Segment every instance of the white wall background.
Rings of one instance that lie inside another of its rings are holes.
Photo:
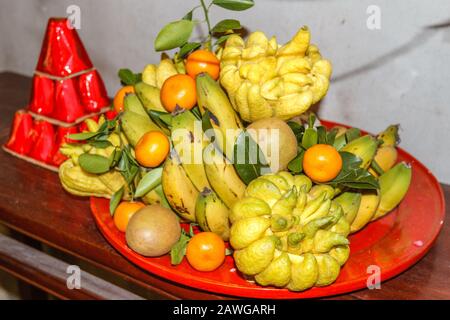
[[[332,61],[334,66],[333,81],[328,95],[320,107],[320,117],[360,127],[372,132],[378,132],[391,123],[402,123],[402,146],[427,165],[440,181],[450,183],[450,141],[450,0],[421,1],[383,0],[255,0],[256,6],[247,12],[234,13],[217,8],[212,10],[212,20],[216,22],[223,18],[237,17],[251,32],[259,29],[270,35],[276,35],[280,43],[287,41],[301,25],[306,24],[312,29],[312,41],[319,45],[323,55]],[[35,66],[48,17],[66,15],[66,8],[73,3],[81,7],[81,37],[95,65],[104,77],[111,96],[119,85],[116,75],[118,68],[127,67],[139,72],[145,64],[158,61],[159,54],[153,52],[153,44],[156,34],[165,23],[180,18],[196,4],[198,0],[10,0],[0,0],[0,69],[31,75]],[[381,30],[370,30],[365,26],[368,15],[366,11],[369,5],[378,5],[381,10]]]

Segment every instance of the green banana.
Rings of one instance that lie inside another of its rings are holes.
[[[207,142],[203,140],[203,134],[201,124],[191,111],[186,110],[174,116],[172,120],[172,142],[175,149],[181,160],[184,170],[198,191],[201,191],[205,188],[211,188],[206,175],[202,157],[203,157],[203,149],[206,145]]]
[[[169,204],[180,216],[188,221],[192,222],[196,222],[195,209],[196,203],[199,193],[186,174],[181,164],[174,156],[172,157],[168,157],[164,164],[162,176],[162,188]]]
[[[379,177],[380,191],[380,203],[372,219],[375,220],[385,215],[394,209],[402,200],[408,191],[412,175],[412,170],[410,166],[402,162],[392,168]]]
[[[243,127],[239,118],[233,108],[227,96],[218,83],[211,78],[207,73],[202,73],[196,77],[197,93],[198,105],[203,115],[206,109],[213,115],[211,123],[215,131],[216,142],[219,147],[227,157],[229,159],[233,159],[233,151],[235,142]]]
[[[141,175],[141,178],[136,188],[135,195],[135,197],[141,197],[149,193],[150,192],[159,185],[161,184],[162,172],[162,168],[156,168],[152,170]]]
[[[149,117],[144,107],[136,94],[127,94],[124,99],[124,110],[127,111],[136,113],[143,117]]]
[[[375,155],[378,145],[377,140],[373,137],[369,135],[365,135],[358,138],[350,142],[339,150],[351,153],[357,156],[362,159],[361,167],[367,169],[370,165]]]
[[[208,148],[205,148],[204,153],[204,159],[207,159],[204,165],[206,174],[209,182],[213,189],[224,203],[230,208],[243,196],[246,188],[246,186],[242,181],[236,172],[234,166],[225,159],[221,153],[216,150],[209,155],[206,155]]]
[[[344,212],[344,215],[348,223],[352,224],[358,212],[359,206],[360,208],[361,198],[361,193],[357,192],[352,192],[348,191],[343,193],[334,199],[338,204],[340,204]]]
[[[353,233],[358,231],[364,227],[367,223],[371,221],[372,217],[374,216],[379,204],[380,200],[379,192],[374,190],[364,191],[361,196],[360,207],[359,205],[358,211],[355,218],[350,227],[350,232]]]
[[[128,111],[124,111],[121,117],[122,128],[124,132],[127,139],[134,148],[142,136],[146,133],[150,131],[158,131],[162,132],[160,128],[147,116],[145,117],[141,115],[134,112]]]
[[[205,188],[198,196],[195,208],[195,213],[197,222],[203,231],[210,231],[219,235],[224,241],[228,241],[230,233],[230,227],[228,218],[229,216],[229,210],[226,206],[211,189]]]
[[[154,86],[152,86],[143,82],[138,82],[140,83],[135,84],[135,90],[137,95],[141,101],[144,107],[148,110],[153,110],[157,111],[166,112],[165,108],[163,106],[160,99],[160,89]]]

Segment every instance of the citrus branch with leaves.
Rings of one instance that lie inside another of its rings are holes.
[[[222,43],[236,30],[242,29],[240,22],[234,19],[225,19],[219,22],[212,27],[209,15],[210,9],[214,6],[233,11],[242,11],[251,8],[254,4],[254,0],[213,0],[207,5],[204,0],[199,0],[201,3],[192,9],[180,20],[172,22],[163,27],[157,36],[154,46],[156,51],[162,51],[180,48],[178,57],[182,58],[192,51],[196,50],[203,45],[206,49],[213,50],[212,39],[217,39],[214,45],[216,46]],[[201,42],[189,42],[195,25],[205,23],[208,30],[208,36]],[[194,14],[196,10],[201,8],[204,16],[202,21],[194,19]]]

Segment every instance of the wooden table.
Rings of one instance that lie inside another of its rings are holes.
[[[4,152],[0,152],[0,222],[9,228],[47,245],[89,262],[99,268],[104,269],[137,288],[146,292],[146,296],[165,299],[225,299],[229,298],[179,285],[153,275],[140,269],[124,258],[109,245],[97,229],[89,210],[89,200],[71,196],[61,188],[56,174],[14,158]],[[395,278],[383,283],[381,290],[364,290],[332,298],[337,299],[450,299],[450,221],[446,219],[445,224],[436,244],[426,256],[412,268]],[[14,112],[28,103],[31,84],[30,78],[10,73],[0,73],[0,144],[6,141]],[[13,256],[0,255],[0,267],[7,270],[16,276],[61,298],[103,298],[100,294],[84,294],[69,290],[50,275],[41,272],[25,261],[19,261]],[[443,185],[446,201],[450,200],[450,186]],[[449,206],[446,214],[450,213]]]

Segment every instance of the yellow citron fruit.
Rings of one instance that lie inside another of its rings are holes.
[[[265,34],[259,31],[252,33],[245,42],[239,35],[231,35],[228,39],[220,53],[221,64],[220,81],[227,93],[234,108],[246,122],[253,122],[260,119],[271,117],[277,117],[284,120],[300,115],[324,97],[328,89],[332,68],[330,62],[322,58],[318,49],[315,45],[310,44],[310,33],[308,28],[304,25],[289,42],[282,46],[278,44],[275,37],[268,39]]]

